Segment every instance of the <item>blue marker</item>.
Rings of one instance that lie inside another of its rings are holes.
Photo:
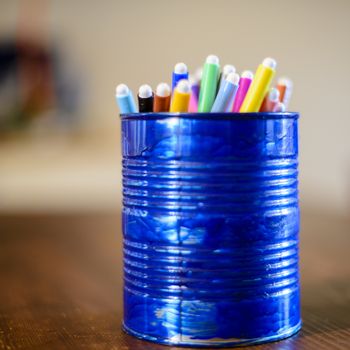
[[[236,73],[230,73],[223,82],[220,87],[220,89],[217,95],[211,110],[211,112],[231,112],[235,96],[239,86],[239,82],[240,76]]]
[[[182,63],[177,63],[174,68],[174,70],[172,76],[172,90],[173,92],[178,82],[183,79],[188,80],[189,78],[188,70],[186,64]]]
[[[116,100],[121,114],[133,113],[137,113],[137,109],[133,96],[132,92],[128,87],[128,86],[124,84],[121,84],[117,86],[116,91]]]

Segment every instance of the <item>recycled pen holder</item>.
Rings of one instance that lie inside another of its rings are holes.
[[[298,113],[211,113],[191,114],[149,113],[122,115],[123,179],[124,290],[124,330],[137,337],[158,343],[183,346],[221,347],[248,345],[284,339],[297,332],[301,328],[299,296],[298,248],[299,218],[298,195]]]

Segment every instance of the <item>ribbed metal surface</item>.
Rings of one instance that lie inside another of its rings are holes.
[[[163,115],[141,116],[124,116],[122,121],[123,143],[123,192],[124,198],[123,221],[124,243],[124,326],[127,331],[142,338],[169,344],[212,346],[250,344],[283,338],[295,332],[300,326],[299,299],[298,252],[299,217],[297,183],[297,115],[288,113],[273,117],[269,114],[254,114],[243,118],[239,115],[207,115],[167,116]]]

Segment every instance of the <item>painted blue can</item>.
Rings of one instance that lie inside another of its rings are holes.
[[[137,337],[159,343],[186,346],[216,347],[247,345],[283,339],[297,332],[301,326],[298,264],[299,220],[298,193],[298,113],[256,113],[246,114],[226,113],[190,114],[122,114],[123,182],[124,287],[124,330]]]

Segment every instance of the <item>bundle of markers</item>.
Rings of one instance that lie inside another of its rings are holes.
[[[124,84],[118,85],[116,89],[116,98],[121,114],[134,113],[168,112],[191,113],[199,113],[239,112],[243,113],[254,112],[284,112],[288,106],[292,91],[292,81],[286,78],[280,78],[276,87],[271,87],[276,68],[276,60],[266,57],[258,67],[255,74],[248,70],[242,72],[241,77],[237,74],[234,65],[225,65],[221,73],[218,56],[209,55],[206,60],[203,69],[198,69],[195,75],[190,76],[187,67],[184,63],[177,63],[172,74],[172,88],[166,83],[160,83],[154,93],[150,86],[145,84],[140,87],[138,93],[138,109],[131,90]]]

